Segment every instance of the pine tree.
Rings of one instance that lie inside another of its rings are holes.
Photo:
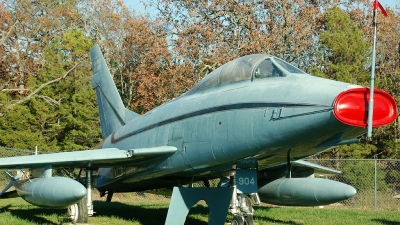
[[[320,35],[320,49],[317,55],[320,62],[320,68],[312,68],[312,73],[316,75],[350,83],[355,83],[363,85],[367,85],[369,80],[368,61],[368,57],[370,54],[370,44],[365,41],[363,34],[358,28],[353,20],[344,12],[338,7],[334,7],[325,13],[324,31]]]

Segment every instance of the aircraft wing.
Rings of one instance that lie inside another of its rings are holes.
[[[314,170],[314,174],[318,176],[322,175],[327,176],[337,175],[343,173],[340,171],[329,168],[313,163],[302,160],[291,161],[292,166],[297,168],[312,169]]]
[[[52,167],[74,167],[78,168],[87,167],[102,167],[121,166],[139,164],[168,157],[174,153],[177,149],[172,146],[160,146],[156,147],[122,150],[115,148],[111,148],[88,150],[69,152],[65,152],[46,154],[0,158],[0,169],[12,169],[35,168],[43,167],[43,165],[52,165]]]

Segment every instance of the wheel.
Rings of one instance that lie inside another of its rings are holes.
[[[239,215],[234,215],[234,217],[231,223],[231,225],[244,225],[244,223],[243,218]]]
[[[85,197],[75,204],[68,207],[68,213],[69,217],[73,223],[87,223],[88,221],[88,211],[87,202],[87,198],[85,195]]]
[[[253,225],[253,215],[252,214],[248,214],[245,218],[245,225]]]

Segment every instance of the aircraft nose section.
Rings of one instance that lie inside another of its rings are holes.
[[[368,120],[368,108],[370,97],[370,93],[369,88],[354,88],[342,92],[338,95],[334,101],[333,108],[334,115],[337,119],[343,123],[348,125],[366,128]],[[392,122],[397,118],[398,114],[398,109],[395,101],[393,97],[388,93],[384,91],[378,89],[374,89],[373,120],[372,124],[374,127],[378,126],[382,126],[388,124]]]

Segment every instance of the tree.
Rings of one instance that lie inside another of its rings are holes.
[[[185,89],[187,83],[179,71],[180,67],[173,64],[165,33],[161,25],[142,16],[138,16],[124,6],[122,0],[100,2],[89,0],[78,1],[5,1],[5,7],[0,9],[0,15],[6,19],[1,28],[3,43],[0,47],[0,59],[4,60],[0,71],[5,71],[5,75],[0,78],[5,80],[0,97],[0,145],[24,148],[32,148],[37,144],[41,150],[49,151],[86,149],[93,147],[100,142],[100,135],[95,92],[91,90],[91,74],[88,53],[95,42],[101,44],[112,73],[126,105],[140,113],[144,112],[176,96],[179,91]]]
[[[143,113],[175,97],[188,90],[193,84],[192,80],[186,78],[182,72],[182,64],[175,64],[171,53],[169,49],[166,29],[158,19],[151,21],[146,17],[128,9],[121,0],[110,0],[102,2],[88,0],[83,2],[81,9],[85,26],[85,30],[89,33],[92,40],[100,45],[107,61],[115,82],[125,105],[129,108],[139,113]]]
[[[338,7],[334,7],[325,13],[324,31],[320,35],[320,49],[318,53],[318,58],[321,62],[318,69],[314,67],[312,71],[314,74],[332,79],[351,83],[357,81],[358,84],[367,85],[369,81],[368,64],[368,57],[370,54],[370,46],[364,39],[363,34],[349,16]]]
[[[80,29],[68,29],[72,25],[80,26],[76,21],[76,1],[5,1],[6,9],[0,10],[2,15],[7,15],[7,20],[1,26],[2,40],[0,51],[3,62],[0,69],[6,73],[0,77],[4,81],[0,98],[0,145],[24,148],[32,148],[36,145],[42,150],[46,151],[84,149],[92,147],[99,142],[100,136],[94,94],[90,89],[90,71],[90,66],[87,53],[93,44],[83,33]]]
[[[308,72],[335,79],[367,85],[369,69],[368,63],[372,29],[371,25],[372,17],[370,0],[343,1],[333,0],[326,1],[300,0],[256,1],[242,0],[190,1],[153,0],[149,3],[159,9],[159,16],[152,20],[127,8],[122,0],[108,0],[104,1],[88,0],[37,1],[29,0],[20,1],[4,0],[0,6],[0,121],[0,145],[23,148],[30,148],[39,144],[39,149],[62,150],[92,148],[100,139],[95,95],[90,86],[91,73],[88,52],[92,44],[99,43],[126,106],[139,113],[143,113],[187,91],[207,74],[221,65],[239,56],[256,53],[268,53],[282,58]],[[399,13],[398,8],[387,10],[391,19],[379,18],[377,55],[376,86],[393,94],[399,100],[400,57],[398,35]],[[387,127],[374,129],[374,139],[357,146],[343,147],[340,153],[340,157],[397,157],[399,127],[395,123]]]
[[[317,47],[316,37],[320,24],[320,18],[323,7],[329,3],[329,1],[286,0],[271,2],[243,0],[238,1],[230,0],[206,1],[187,1],[153,0],[151,4],[160,11],[160,15],[169,29],[173,53],[180,63],[188,63],[192,68],[190,73],[195,74],[196,83],[206,74],[229,61],[240,56],[257,53],[268,53],[282,58],[307,71],[309,66],[315,63],[313,54]]]

